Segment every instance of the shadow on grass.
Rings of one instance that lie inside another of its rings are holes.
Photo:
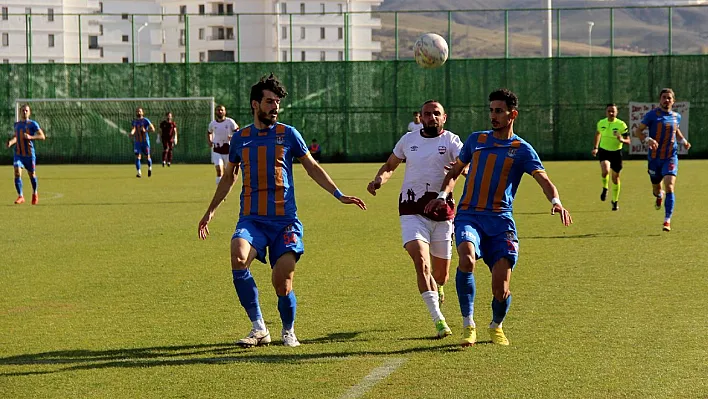
[[[456,352],[464,349],[451,340],[441,346],[405,348],[396,350],[343,350],[339,352],[317,351],[319,344],[324,344],[369,341],[356,338],[363,332],[338,332],[314,339],[302,340],[303,346],[294,349],[281,346],[277,339],[270,348],[241,348],[232,343],[223,343],[116,349],[110,350],[75,350],[55,351],[20,355],[0,358],[0,368],[10,366],[28,366],[34,370],[10,372],[0,372],[0,377],[8,377],[49,374],[74,371],[113,368],[136,368],[212,364],[226,364],[243,362],[250,363],[287,363],[332,361],[362,356],[379,356],[386,357],[414,353],[435,352]],[[60,366],[49,370],[36,370],[43,366]]]
[[[161,201],[137,201],[115,202],[111,202],[81,203],[80,202],[74,203],[62,203],[52,204],[48,206],[54,207],[75,206],[124,206],[147,205],[158,205],[163,204],[167,205],[174,204],[203,204],[206,202],[203,200],[181,201]]]

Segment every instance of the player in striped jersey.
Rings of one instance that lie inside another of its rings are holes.
[[[152,162],[150,152],[150,142],[148,132],[153,132],[156,130],[150,120],[144,117],[144,110],[141,108],[136,108],[136,118],[132,122],[132,128],[130,134],[134,141],[134,153],[136,157],[135,164],[137,171],[136,177],[141,178],[141,158],[142,154],[145,154],[147,158],[148,168],[148,177],[151,177],[152,171]]]
[[[45,140],[45,135],[37,122],[30,119],[31,111],[30,106],[25,104],[20,109],[20,120],[14,124],[14,136],[7,143],[8,148],[15,144],[14,158],[13,162],[14,170],[14,179],[18,197],[14,203],[21,204],[25,202],[23,194],[23,186],[21,177],[23,168],[27,170],[33,188],[32,203],[35,206],[38,202],[38,183],[36,173],[36,157],[34,145],[34,140]]]
[[[283,325],[281,335],[284,345],[292,347],[301,345],[294,334],[294,324],[296,311],[296,299],[293,289],[293,280],[296,263],[304,251],[302,222],[298,219],[293,182],[293,159],[297,158],[312,179],[341,203],[357,205],[360,209],[366,209],[364,202],[356,197],[344,195],[337,187],[326,172],[312,157],[302,136],[294,127],[277,122],[281,99],[288,94],[275,75],[263,78],[252,87],[250,98],[254,123],[239,130],[231,139],[229,157],[224,174],[209,206],[198,227],[198,236],[204,240],[209,233],[208,226],[216,210],[234,185],[239,169],[243,175],[239,218],[231,242],[231,260],[233,280],[237,295],[252,324],[252,331],[236,344],[246,347],[265,345],[272,341],[262,315],[258,298],[258,290],[249,269],[254,258],[265,264],[267,254],[272,271],[272,284],[278,297],[278,308]]]
[[[531,145],[514,133],[513,124],[518,115],[518,97],[508,89],[500,89],[489,94],[492,130],[473,133],[466,141],[455,164],[447,174],[437,199],[427,204],[426,211],[432,211],[445,205],[444,200],[452,191],[455,180],[467,165],[471,163],[454,223],[459,262],[456,278],[456,286],[464,324],[462,346],[474,345],[476,338],[476,328],[473,319],[473,307],[475,292],[474,270],[477,258],[482,258],[491,271],[493,297],[491,306],[493,316],[489,331],[493,344],[510,345],[502,329],[502,324],[511,303],[510,283],[511,273],[518,259],[518,241],[515,223],[512,214],[512,204],[519,184],[524,173],[533,176],[552,205],[551,214],[559,213],[562,224],[568,227],[572,222],[570,214],[561,204],[557,189],[548,177],[536,152]]]
[[[642,121],[635,129],[635,135],[648,147],[648,170],[655,199],[655,209],[660,210],[665,194],[665,217],[662,229],[667,232],[671,230],[670,222],[674,209],[675,199],[674,188],[678,171],[678,144],[681,143],[688,150],[691,146],[681,132],[679,127],[681,120],[681,114],[671,110],[676,98],[671,88],[664,88],[660,93],[659,107],[653,109],[646,113]],[[649,128],[649,134],[644,134],[645,128]]]

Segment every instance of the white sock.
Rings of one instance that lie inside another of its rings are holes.
[[[502,323],[497,323],[492,321],[490,324],[489,328],[495,329],[498,328],[502,328]]]
[[[218,185],[220,183],[221,177],[216,177],[216,184]]]
[[[434,322],[438,322],[440,320],[444,320],[444,316],[442,314],[440,310],[439,303],[439,297],[437,291],[428,291],[420,293],[425,303]]]
[[[257,320],[252,322],[253,328],[254,329],[260,331],[268,330],[267,329],[263,318]]]
[[[465,327],[469,327],[476,328],[476,325],[473,319],[473,315],[468,315],[470,316],[463,317],[463,326]]]

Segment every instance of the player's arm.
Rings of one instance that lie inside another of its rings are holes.
[[[649,135],[644,133],[644,130],[648,127],[644,123],[640,123],[635,129],[634,134],[640,141],[646,145],[648,149],[653,150],[658,148],[658,142],[650,137]]]
[[[355,204],[360,208],[365,210],[366,206],[364,202],[357,197],[344,195],[337,187],[336,185],[324,169],[317,163],[308,151],[304,156],[298,158],[308,174],[317,184],[331,194],[342,203],[347,204]]]
[[[548,200],[551,202],[552,206],[551,215],[554,215],[556,212],[560,214],[561,222],[566,226],[572,224],[572,218],[568,211],[563,207],[560,200],[558,191],[547,175],[545,171],[541,170],[533,172],[533,177],[542,189]]]
[[[7,147],[8,148],[17,143],[17,139],[16,135],[13,135],[8,141],[6,145]]]
[[[691,148],[691,144],[685,138],[680,129],[676,129],[676,134],[678,141],[679,144],[683,144],[686,150],[690,149]]]
[[[455,163],[450,168],[445,177],[441,186],[441,190],[436,199],[429,201],[424,210],[427,213],[433,212],[444,205],[449,194],[453,192],[456,180],[463,172],[467,173],[468,168],[468,164],[461,161],[458,157]]]
[[[153,124],[151,122],[148,127],[149,132],[155,132],[155,128]]]
[[[601,133],[600,131],[596,131],[596,133],[594,137],[594,141],[593,148],[591,152],[592,156],[594,157],[597,155],[600,141],[601,137]]]
[[[29,133],[25,133],[25,139],[30,140],[44,140],[47,138],[46,137],[42,129],[41,128],[37,130],[34,135],[30,135]]]
[[[207,134],[208,143],[211,148],[213,145],[213,133],[212,131],[208,131]]]
[[[177,144],[178,140],[178,131],[176,123],[174,126],[174,140],[173,140],[175,145]]]
[[[217,187],[212,200],[207,210],[199,223],[198,230],[199,239],[205,239],[209,235],[208,224],[213,217],[215,212],[218,207],[228,195],[236,181],[240,163],[233,163],[231,161],[227,162],[223,176]]]
[[[375,196],[378,189],[389,180],[395,170],[400,164],[402,160],[392,153],[387,160],[381,167],[378,171],[374,179],[368,184],[367,189],[368,192]]]

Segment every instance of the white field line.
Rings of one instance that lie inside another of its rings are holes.
[[[42,196],[41,200],[47,200],[58,199],[64,197],[64,195],[63,193],[43,192],[42,191]]]
[[[385,361],[383,365],[374,369],[357,384],[349,389],[345,394],[340,397],[340,399],[351,399],[360,398],[373,388],[376,384],[390,375],[408,359],[404,358],[393,358]]]

